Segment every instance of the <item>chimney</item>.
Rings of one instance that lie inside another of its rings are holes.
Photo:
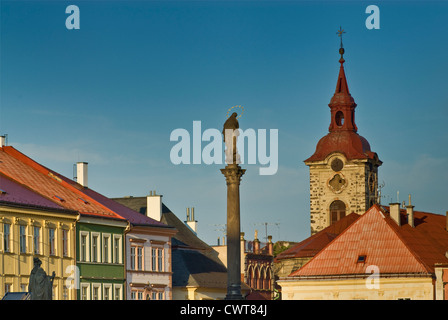
[[[5,146],[6,146],[6,137],[5,135],[1,135],[0,138],[0,146],[1,148]]]
[[[246,242],[244,237],[245,233],[244,232],[240,232],[240,250],[242,251],[240,251],[243,256],[246,251]]]
[[[409,203],[407,207],[406,205],[406,209],[408,220],[408,224],[412,227],[414,227],[414,209],[413,211],[414,206],[411,205],[411,196],[409,193]]]
[[[401,226],[400,211],[400,203],[390,203],[390,217],[399,225],[397,226]]]
[[[76,174],[77,179],[76,179],[78,183],[82,185],[84,187],[88,187],[88,163],[86,162],[77,162],[76,165],[76,170],[77,176]]]
[[[446,231],[448,231],[448,211],[446,211]]]
[[[187,219],[185,222],[190,229],[196,234],[197,234],[197,221],[195,220],[194,213],[194,207],[192,207],[191,210],[191,215],[190,212],[190,208],[187,208]]]
[[[150,193],[147,197],[147,208],[146,215],[151,218],[155,220],[160,221],[161,220],[162,210],[162,195],[157,195],[155,189],[154,191],[150,191]]]
[[[273,246],[272,237],[270,234],[268,237],[268,253],[269,255],[273,255]]]
[[[253,244],[253,253],[258,254],[260,250],[260,242],[258,238],[258,230],[255,230],[255,232]]]

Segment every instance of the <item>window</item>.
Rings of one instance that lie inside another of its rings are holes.
[[[136,248],[135,246],[131,246],[130,251],[130,268],[131,270],[135,270],[135,267],[136,263],[135,265],[136,253]]]
[[[80,232],[80,261],[84,262],[88,262],[90,260],[89,257],[89,233],[87,232]]]
[[[20,253],[26,253],[26,226],[22,225],[20,225],[19,228],[20,240],[19,238]]]
[[[156,271],[156,254],[157,250],[156,248],[152,248],[151,251],[151,269],[152,271]]]
[[[66,257],[68,256],[68,230],[64,229],[62,231],[62,240],[63,256]]]
[[[85,283],[82,283],[81,286],[81,300],[90,300],[90,285]]]
[[[115,284],[114,287],[114,300],[122,300],[122,285]]]
[[[5,294],[9,292],[11,292],[12,288],[12,284],[8,283],[5,283],[5,285],[4,290]]]
[[[344,123],[344,115],[342,111],[338,111],[335,116],[335,120],[338,127],[339,125],[339,127],[343,125]]]
[[[108,263],[112,262],[111,261],[111,251],[110,253],[111,245],[111,239],[110,234],[103,234],[103,262]]]
[[[163,291],[156,290],[152,292],[152,300],[164,300],[164,291]]]
[[[111,300],[112,298],[112,293],[111,295],[112,289],[112,288],[111,284],[103,284],[103,290],[104,300]]]
[[[158,250],[157,248],[157,254],[158,268],[157,270],[159,271],[163,271],[163,249],[159,248]]]
[[[339,200],[336,200],[332,202],[330,206],[330,224],[332,224],[345,217],[346,208],[345,203]]]
[[[160,272],[164,271],[164,263],[163,248],[161,248],[153,247],[151,250],[151,256],[152,254],[151,261],[151,270],[154,271],[160,271]]]
[[[101,284],[92,284],[92,300],[100,300],[101,296]]]
[[[40,254],[40,238],[41,228],[37,226],[34,226],[33,242],[34,250],[34,254]]]
[[[144,290],[142,289],[132,289],[131,292],[131,299],[134,300],[143,300],[144,298]]]
[[[114,236],[114,263],[121,263],[121,237],[119,236]]]
[[[365,263],[366,257],[366,255],[359,255],[357,261],[357,263]]]
[[[99,234],[97,233],[92,233],[92,262],[100,262],[99,255]]]
[[[69,299],[68,292],[68,288],[65,286],[63,286],[63,295],[62,293],[63,300],[67,300]]]
[[[51,255],[55,255],[55,229],[53,228],[49,228],[49,254]]]
[[[130,269],[133,270],[143,270],[143,260],[144,262],[143,253],[143,246],[139,245],[132,245],[130,249]]]
[[[139,246],[137,249],[137,269],[139,270],[143,270],[143,247]]]
[[[10,241],[10,224],[5,223],[3,228],[4,246],[4,252],[11,252]]]

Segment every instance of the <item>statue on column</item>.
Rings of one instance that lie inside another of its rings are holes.
[[[55,272],[53,271],[52,275],[48,276],[41,266],[42,262],[39,258],[34,258],[33,263],[34,261],[34,266],[30,274],[29,286],[29,290],[31,294],[30,299],[33,300],[52,300],[52,293],[53,281],[55,276]]]
[[[223,133],[226,149],[225,153],[226,157],[226,164],[240,164],[240,156],[237,150],[237,138],[239,134],[239,123],[237,119],[237,113],[233,112],[231,116],[225,121],[223,128]]]

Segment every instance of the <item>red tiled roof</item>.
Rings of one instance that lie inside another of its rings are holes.
[[[388,208],[375,205],[364,214],[337,237],[300,269],[292,273],[289,277],[366,274],[366,266],[373,265],[378,267],[381,274],[407,274],[412,273],[423,274],[434,273],[434,263],[448,263],[448,258],[444,255],[448,248],[448,233],[445,229],[446,217],[430,213],[415,211],[415,227],[407,225],[398,226],[388,213]],[[358,262],[358,256],[365,255],[365,262]]]
[[[74,210],[82,214],[125,220],[125,219],[118,214],[79,190],[79,189],[68,183],[59,175],[34,161],[17,150],[10,146],[4,146],[0,151],[0,172],[11,179],[29,188],[50,200],[67,209]]]
[[[52,209],[65,209],[57,204],[40,195],[20,184],[10,179],[2,174],[0,174],[0,203],[11,203],[21,205],[38,207],[42,207]]]
[[[277,255],[274,261],[278,261],[283,259],[298,258],[313,257],[320,251],[338,235],[343,231],[350,225],[360,217],[357,213],[351,213],[338,221],[308,238],[296,244],[292,247],[288,249]]]

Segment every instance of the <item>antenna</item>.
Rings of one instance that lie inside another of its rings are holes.
[[[378,196],[377,203],[380,204],[381,204],[382,192],[383,187],[384,189],[385,183],[383,180],[382,182],[378,187],[378,191],[377,198]]]
[[[268,239],[268,225],[275,225],[278,229],[279,230],[280,223],[279,222],[273,223],[265,222],[261,222],[263,223],[255,223],[253,224],[254,226],[259,225],[264,225],[265,227],[265,237],[264,237],[267,242]]]
[[[226,235],[227,229],[227,224],[209,224],[209,226],[212,226],[217,227],[213,230],[216,231],[220,231],[223,235],[223,241],[222,245],[225,245],[225,238],[227,234]],[[218,245],[220,245],[219,236],[218,238]]]
[[[218,227],[214,229],[214,231],[218,231],[222,232],[223,235],[226,236],[227,228],[227,224],[213,224],[210,226]]]

